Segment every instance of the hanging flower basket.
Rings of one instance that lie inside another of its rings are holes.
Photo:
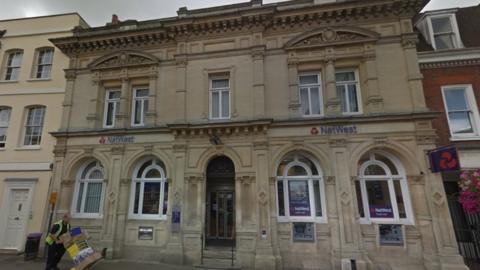
[[[475,171],[465,171],[461,173],[459,182],[460,192],[459,201],[465,211],[469,214],[476,214],[480,213],[480,169]]]

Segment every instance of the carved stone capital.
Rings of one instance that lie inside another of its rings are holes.
[[[120,184],[123,185],[129,185],[131,183],[131,179],[129,178],[121,178],[120,180]]]
[[[255,141],[253,144],[253,149],[256,150],[267,150],[268,148],[268,142],[266,141]]]
[[[243,175],[245,176],[240,176],[236,177],[236,181],[243,185],[249,185],[255,182],[256,177],[252,175]]]
[[[425,175],[421,174],[417,175],[408,175],[407,177],[407,181],[412,184],[421,185],[425,185]]]
[[[77,73],[76,75],[76,70],[72,69],[66,69],[64,70],[65,74],[65,79],[68,81],[72,81],[76,79]]]
[[[335,185],[336,180],[335,176],[326,176],[324,177],[325,181],[325,184],[330,185]]]

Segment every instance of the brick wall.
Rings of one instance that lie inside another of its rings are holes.
[[[423,83],[427,106],[433,111],[442,112],[433,123],[439,137],[439,146],[450,145],[450,134],[447,117],[445,113],[445,108],[441,91],[441,87],[446,85],[467,84],[471,84],[477,101],[477,106],[480,107],[480,66],[467,66],[463,67],[440,68],[436,69],[422,69],[424,79]],[[458,143],[456,144],[469,145],[480,143],[478,140],[473,142],[466,142]]]

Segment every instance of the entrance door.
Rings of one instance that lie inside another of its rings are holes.
[[[210,239],[227,240],[232,240],[234,233],[234,193],[230,191],[212,191],[209,195],[209,200],[208,204],[209,208],[208,218],[207,219],[209,224],[207,226],[208,229],[207,236]]]
[[[24,240],[24,233],[27,222],[28,217],[29,201],[29,197],[30,189],[10,189],[9,196],[9,202],[7,218],[4,236],[3,248],[8,249],[14,249],[19,250]]]

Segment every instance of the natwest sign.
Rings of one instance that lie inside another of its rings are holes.
[[[310,133],[313,135],[340,135],[345,134],[343,135],[353,134],[357,134],[358,132],[357,127],[356,125],[342,126],[338,125],[340,126],[328,126],[312,127]]]
[[[99,139],[99,143],[102,144],[131,144],[135,142],[135,137],[133,136],[103,136]]]
[[[429,156],[431,169],[433,173],[442,172],[456,171],[460,170],[460,164],[458,156],[457,149],[453,146],[448,146],[433,150],[429,152]]]

